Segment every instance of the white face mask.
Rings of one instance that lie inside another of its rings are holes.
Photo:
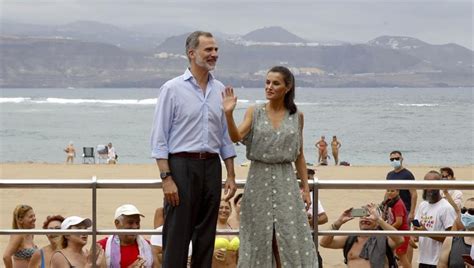
[[[471,215],[466,212],[466,213],[461,215],[461,221],[463,225],[464,225],[467,230],[471,230],[474,229],[474,215]]]
[[[393,160],[395,161],[391,161],[391,164],[394,169],[395,167],[395,169],[400,167],[401,165],[401,161],[399,160]]]

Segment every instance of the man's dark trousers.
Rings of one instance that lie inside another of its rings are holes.
[[[165,213],[165,220],[163,232],[163,268],[186,267],[187,261],[189,241],[192,240],[192,256],[191,263],[192,267],[211,267],[213,254],[217,220],[222,188],[222,174],[220,158],[216,155],[216,157],[208,159],[195,159],[170,155],[169,159],[169,164],[173,179],[177,186],[179,197],[179,205],[175,207],[172,206],[165,201],[164,205]]]

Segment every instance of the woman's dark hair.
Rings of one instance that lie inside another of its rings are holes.
[[[287,68],[282,66],[273,66],[268,72],[268,73],[273,72],[280,73],[283,77],[283,79],[287,88],[289,88],[289,91],[285,94],[284,98],[284,102],[285,108],[287,108],[288,109],[290,114],[293,114],[297,112],[297,107],[294,101],[295,95],[295,80],[294,76],[291,71]]]
[[[65,218],[63,216],[59,215],[55,215],[51,216],[47,216],[47,217],[43,224],[43,229],[47,229],[50,222],[54,221],[58,221],[62,223],[63,222]]]
[[[237,205],[238,201],[242,198],[243,194],[244,193],[240,193],[236,195],[233,200],[234,205]]]
[[[440,169],[440,172],[445,172],[450,176],[454,178],[454,174],[453,170],[449,167],[444,167]]]
[[[68,241],[66,237],[64,236],[66,235],[61,235],[60,238],[60,243],[61,249],[63,249],[67,248],[68,245]]]

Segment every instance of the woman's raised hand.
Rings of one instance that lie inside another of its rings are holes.
[[[223,92],[222,93],[223,106],[224,112],[231,112],[235,109],[237,102],[237,96],[234,95],[233,89],[231,86],[227,86]]]

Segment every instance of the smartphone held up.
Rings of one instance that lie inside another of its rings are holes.
[[[353,208],[351,211],[351,217],[365,217],[369,215],[369,214],[366,208],[362,207],[363,208]]]

